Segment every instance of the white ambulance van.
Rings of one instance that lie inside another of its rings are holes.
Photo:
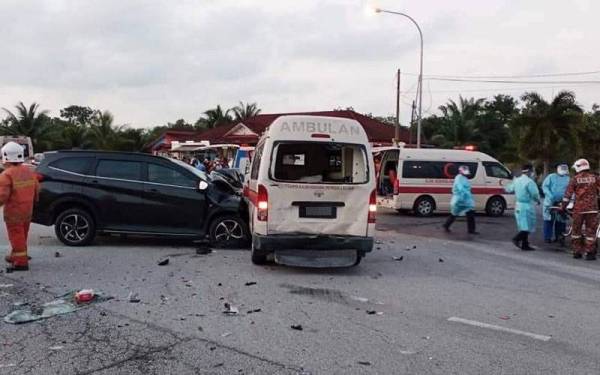
[[[294,266],[319,267],[343,267],[357,265],[365,254],[372,250],[376,208],[375,171],[367,136],[361,125],[355,120],[330,117],[295,115],[279,117],[270,125],[257,144],[244,190],[249,205],[249,222],[252,235],[252,263],[264,264],[271,255],[277,263]]]
[[[484,212],[491,216],[502,216],[507,209],[514,209],[514,195],[505,193],[504,186],[512,181],[512,175],[508,168],[487,154],[475,151],[435,149],[416,149],[400,147],[384,147],[373,150],[378,165],[377,182],[377,196],[378,205],[400,211],[406,210],[412,211],[418,216],[430,216],[436,211],[449,213],[453,181],[461,164],[469,166],[471,173],[470,180],[475,201],[475,212]]]

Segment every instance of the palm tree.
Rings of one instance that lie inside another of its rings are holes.
[[[453,139],[455,147],[469,142],[473,140],[477,122],[485,101],[483,98],[477,99],[474,98],[466,99],[459,95],[459,103],[449,99],[448,104],[438,107],[442,113],[446,123],[445,131],[444,135],[446,139]]]
[[[48,141],[46,138],[49,129],[48,125],[49,119],[47,115],[48,111],[44,110],[40,111],[38,103],[33,103],[27,108],[22,101],[15,106],[16,114],[3,107],[4,112],[8,115],[2,129],[2,133],[10,135],[16,135],[27,136],[31,138],[35,150],[39,148],[44,149]]]
[[[519,150],[523,157],[530,160],[540,160],[543,164],[544,176],[549,172],[550,163],[555,160],[560,151],[566,149],[575,154],[579,154],[581,148],[578,135],[583,119],[583,110],[576,102],[574,93],[567,91],[561,91],[549,104],[540,94],[533,92],[526,93],[521,97],[525,105],[520,115],[515,120],[520,136]]]
[[[89,139],[95,148],[99,150],[113,150],[118,149],[118,135],[126,126],[113,126],[114,116],[108,111],[103,112],[97,111],[95,116],[92,119],[88,134]]]
[[[120,140],[119,145],[119,150],[126,151],[142,152],[147,143],[152,140],[150,137],[150,133],[145,129],[123,128],[119,135]]]
[[[239,104],[231,109],[234,115],[234,119],[236,122],[245,120],[256,116],[261,113],[261,109],[258,107],[257,103],[248,103],[244,104],[244,103],[240,101]]]
[[[60,136],[63,146],[68,149],[75,148],[86,148],[89,142],[87,140],[89,134],[88,130],[85,126],[73,123],[68,123],[63,126]]]
[[[217,107],[213,109],[208,110],[203,113],[204,118],[202,120],[203,126],[207,128],[213,128],[227,124],[232,122],[233,120],[230,113],[231,112],[230,108],[224,111],[220,105],[217,105]]]

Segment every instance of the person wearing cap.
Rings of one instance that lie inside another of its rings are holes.
[[[39,183],[33,171],[28,167],[24,165],[24,152],[23,147],[14,142],[9,142],[1,149],[2,159],[5,169],[0,175],[0,206],[4,206],[4,219],[12,252],[4,258],[9,265],[9,270],[28,270],[27,241],[34,203],[37,199],[39,191]]]
[[[521,175],[504,189],[509,193],[514,193],[516,202],[515,213],[516,222],[519,233],[511,240],[517,247],[524,251],[529,251],[536,249],[531,247],[529,241],[529,234],[535,231],[536,223],[536,212],[534,203],[540,204],[540,196],[538,187],[534,181],[535,173],[533,166],[529,164],[523,166]]]
[[[598,202],[600,186],[600,178],[591,172],[589,162],[585,159],[579,159],[574,163],[573,167],[576,173],[569,183],[563,198],[561,208],[564,211],[574,195],[575,199],[573,213],[573,217],[571,243],[574,259],[582,258],[585,253],[585,260],[596,260],[596,232],[598,225]]]
[[[443,226],[446,232],[450,232],[450,227],[454,222],[458,216],[466,216],[468,233],[473,234],[477,234],[475,220],[474,211],[473,211],[475,204],[471,190],[471,185],[468,177],[471,173],[469,167],[465,165],[461,165],[458,169],[458,173],[454,180],[451,203],[451,214],[448,218]]]
[[[544,193],[543,210],[543,215],[544,225],[543,229],[544,241],[548,243],[561,240],[562,234],[565,230],[565,221],[561,215],[553,214],[552,208],[560,205],[570,180],[569,171],[569,166],[565,163],[559,163],[556,168],[556,173],[549,174],[544,180],[542,185],[542,189]]]

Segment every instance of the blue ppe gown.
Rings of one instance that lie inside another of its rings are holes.
[[[535,182],[530,177],[524,174],[513,180],[513,182],[504,189],[509,193],[514,193],[516,202],[515,215],[516,223],[519,231],[523,231],[531,233],[535,231],[536,223],[536,215],[535,204],[540,202],[540,197],[538,188]]]
[[[455,177],[452,192],[453,194],[451,200],[451,214],[454,216],[463,216],[469,211],[474,209],[475,204],[471,190],[471,184],[467,177],[461,174],[460,174]]]
[[[570,180],[569,174],[562,176],[556,173],[552,173],[547,176],[542,184],[542,188],[544,193],[543,210],[543,217],[544,221],[551,221],[553,217],[550,207],[555,206],[560,206],[564,195]],[[555,216],[560,217],[560,214]]]

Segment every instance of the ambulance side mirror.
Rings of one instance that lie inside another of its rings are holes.
[[[201,180],[198,184],[198,190],[201,191],[205,191],[208,187],[209,186],[207,182],[203,180]]]

